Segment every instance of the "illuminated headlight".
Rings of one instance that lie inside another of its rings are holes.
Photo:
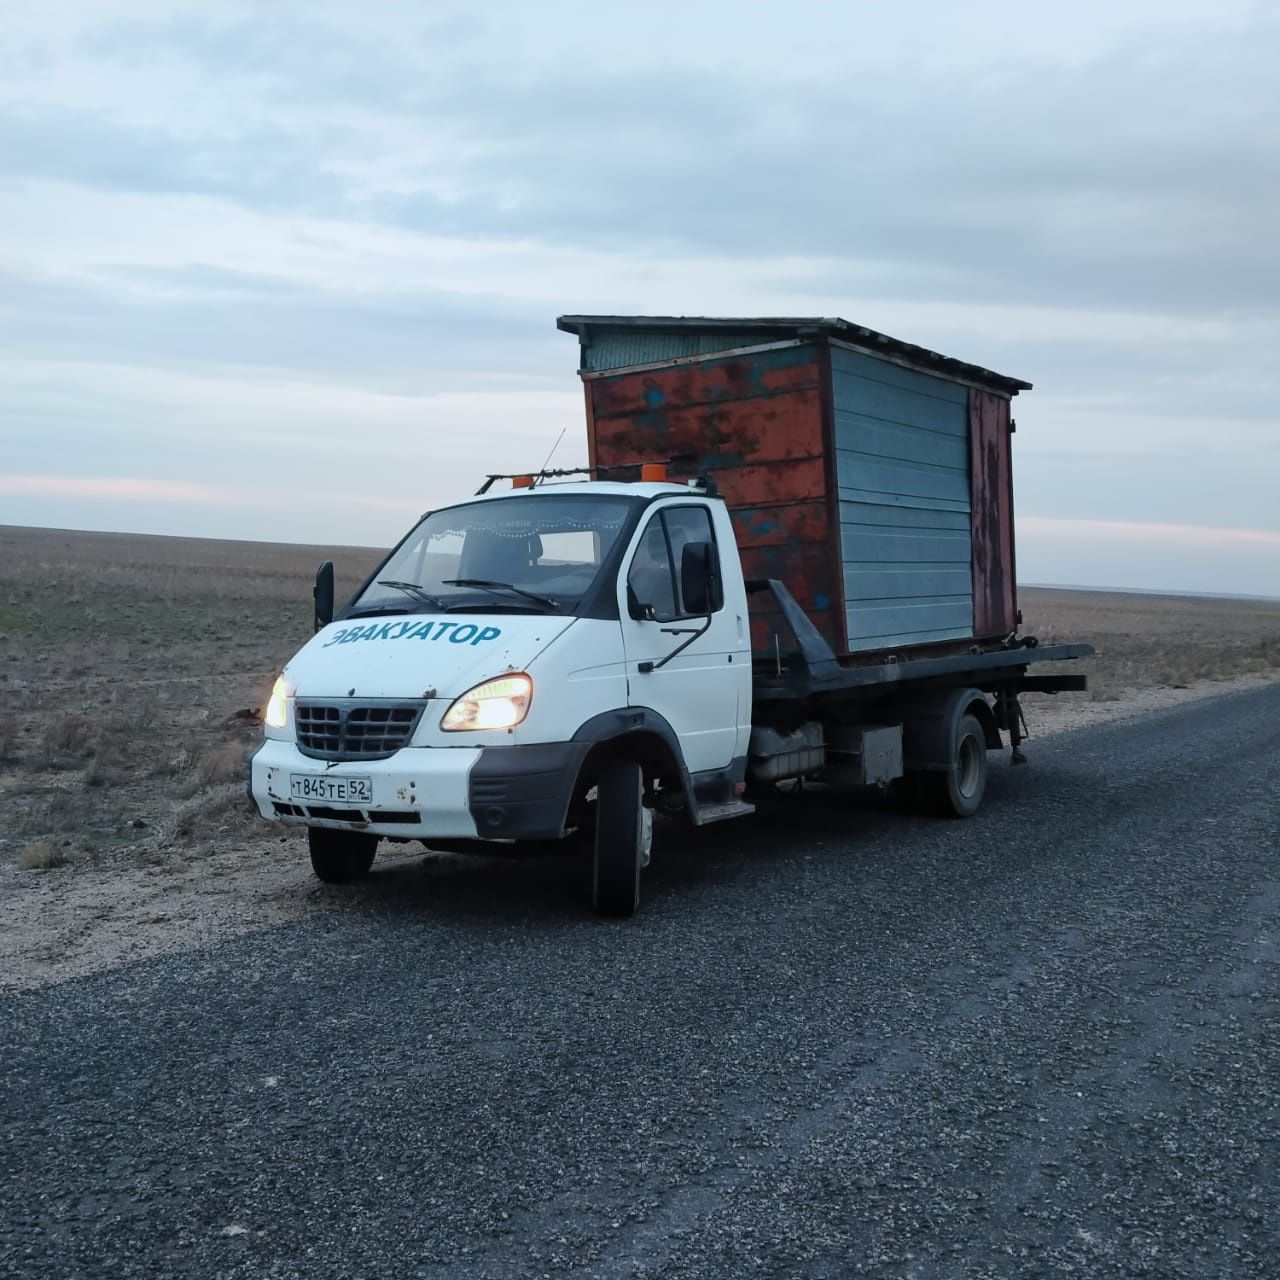
[[[287,701],[294,691],[283,675],[276,679],[264,715],[264,721],[267,726],[279,729],[285,728],[287,721]]]
[[[458,731],[504,729],[511,728],[521,723],[527,714],[532,694],[532,681],[526,674],[510,674],[488,680],[474,687],[455,700],[442,718],[441,727],[443,731]]]

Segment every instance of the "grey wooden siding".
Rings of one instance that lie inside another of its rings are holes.
[[[857,353],[832,347],[834,424],[847,626],[850,652],[929,643],[971,635],[973,623],[967,387]]]
[[[604,331],[592,332],[590,345],[583,349],[583,371],[594,372],[761,345],[764,340],[758,333],[740,333],[683,331],[671,333],[636,331]]]

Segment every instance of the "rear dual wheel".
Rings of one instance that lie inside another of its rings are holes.
[[[981,724],[973,714],[967,714],[958,721],[949,769],[934,771],[915,771],[905,776],[901,790],[911,807],[938,817],[965,818],[973,816],[981,806],[987,782],[988,766],[986,735]]]
[[[607,762],[599,775],[597,786],[593,879],[593,905],[597,914],[615,917],[633,916],[639,904],[640,870],[648,863],[652,839],[652,812],[643,805],[644,782],[643,769],[636,761],[619,759]]]

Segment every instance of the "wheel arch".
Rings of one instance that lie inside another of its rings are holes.
[[[666,718],[647,708],[633,707],[602,713],[585,722],[574,735],[574,742],[589,744],[580,766],[571,803],[578,803],[586,795],[603,761],[623,757],[637,760],[643,766],[647,787],[656,781],[679,791],[690,810],[694,807],[693,787],[678,737]]]
[[[916,695],[902,708],[904,765],[907,770],[949,770],[953,768],[953,746],[959,723],[967,715],[973,715],[982,728],[988,750],[1001,748],[1002,743],[992,707],[983,693],[976,688],[958,688],[937,693]]]

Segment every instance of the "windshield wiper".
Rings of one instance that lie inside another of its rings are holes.
[[[424,601],[439,609],[444,609],[444,604],[438,597],[428,592],[418,584],[409,582],[394,580],[377,580],[377,584],[401,590],[413,596],[417,599]]]
[[[495,592],[510,591],[550,609],[559,609],[559,603],[553,598],[528,591],[514,584],[485,579],[468,578],[466,579],[444,580],[444,585],[478,588]]]
[[[407,602],[399,604],[387,604],[377,605],[366,608],[356,608],[345,611],[340,615],[342,619],[351,618],[357,618],[416,615],[425,612],[432,607],[424,601],[419,603]]]

